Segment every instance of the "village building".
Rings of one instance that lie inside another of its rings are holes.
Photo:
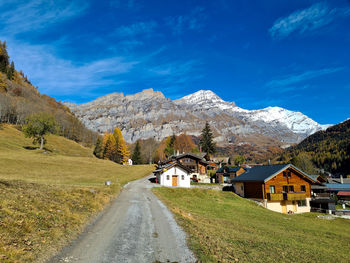
[[[181,154],[174,156],[170,157],[165,163],[171,163],[176,162],[189,169],[192,180],[195,181],[206,183],[210,183],[210,178],[207,174],[207,169],[209,165],[205,158],[206,154],[198,155],[197,155],[190,153],[183,153],[185,154]]]
[[[156,182],[160,184],[161,186],[172,187],[181,187],[190,188],[190,181],[191,183],[190,174],[190,169],[176,162],[172,162],[160,167],[156,170],[153,172],[156,177]]]
[[[231,183],[232,179],[240,175],[245,172],[246,172],[246,169],[242,167],[237,167],[226,166],[219,168],[216,172],[216,183],[222,184],[226,184]]]
[[[230,157],[213,157],[212,159],[211,157],[211,162],[215,163],[219,168],[220,168],[226,165],[230,165],[231,164],[231,160]]]
[[[314,179],[310,177],[305,173],[294,166],[290,164],[283,164],[279,165],[270,165],[256,166],[249,169],[244,173],[232,179],[236,193],[241,196],[247,198],[260,202],[265,208],[282,213],[297,213],[310,212],[311,188],[311,183],[317,183]]]

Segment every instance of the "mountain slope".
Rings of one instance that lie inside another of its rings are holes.
[[[282,159],[286,160],[303,153],[305,153],[310,156],[312,160],[319,168],[323,168],[328,171],[334,173],[339,173],[345,175],[350,175],[350,119],[339,124],[333,126],[324,131],[319,131],[311,135],[295,146],[288,149],[286,153],[282,156]]]
[[[262,137],[266,141],[280,142],[280,144],[299,142],[310,134],[328,127],[319,124],[301,113],[290,111],[277,107],[270,107],[259,110],[247,110],[237,107],[235,103],[225,101],[211,91],[202,90],[174,101],[167,98],[160,92],[149,89],[133,95],[125,96],[121,93],[114,93],[99,98],[91,102],[79,105],[68,103],[66,104],[86,126],[101,133],[119,126],[122,130],[123,135],[128,142],[134,142],[139,139],[153,138],[159,140],[171,135],[183,133],[198,136],[207,120],[212,126],[215,138],[219,144],[237,143],[255,145]]]

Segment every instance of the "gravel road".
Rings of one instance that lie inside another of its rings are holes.
[[[107,263],[120,262],[196,262],[194,255],[188,248],[186,244],[186,236],[182,229],[178,226],[169,210],[164,205],[150,190],[153,186],[149,181],[147,177],[127,184],[119,196],[107,210],[75,241],[70,246],[65,248],[60,254],[49,260],[49,262],[73,262],[96,263],[103,262]]]

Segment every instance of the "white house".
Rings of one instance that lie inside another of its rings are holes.
[[[154,171],[155,176],[156,174],[157,181],[160,185],[170,187],[182,187],[189,188],[190,186],[190,170],[186,167],[176,162],[173,162]]]

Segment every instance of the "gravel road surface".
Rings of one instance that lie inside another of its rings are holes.
[[[150,190],[153,186],[147,178],[128,183],[119,196],[107,210],[90,226],[86,230],[76,241],[56,256],[47,262],[73,262],[96,263],[103,262],[107,263],[124,262],[196,262],[194,255],[187,247],[185,234],[175,221],[172,215],[166,207]]]

